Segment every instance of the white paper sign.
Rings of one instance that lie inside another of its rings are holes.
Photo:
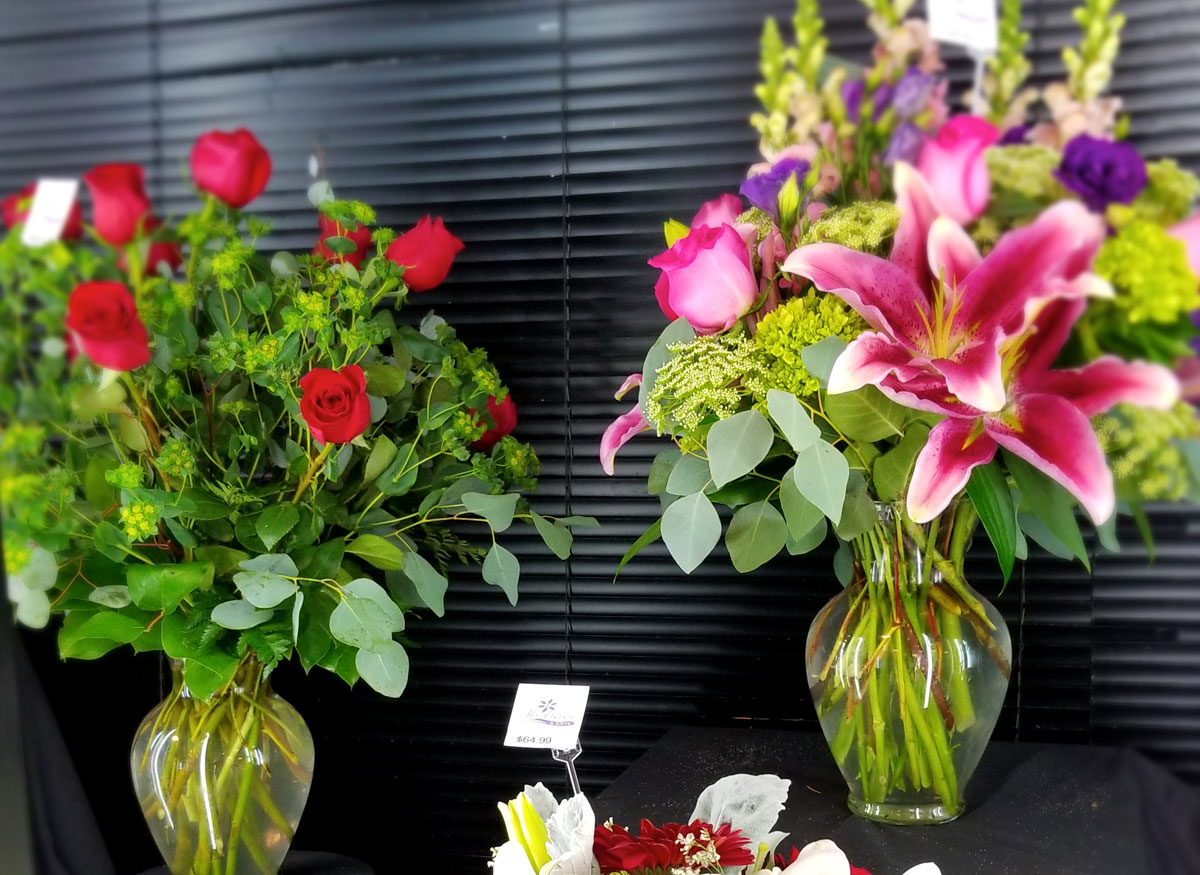
[[[996,0],[927,0],[927,12],[931,35],[936,41],[957,44],[979,53],[993,53],[997,47],[997,17]]]
[[[75,201],[79,181],[72,179],[54,179],[44,178],[38,180],[28,214],[22,231],[21,242],[27,246],[40,246],[59,240]]]
[[[590,688],[586,686],[535,684],[521,683],[517,689],[504,746],[565,750],[574,747],[577,741],[585,712]]]

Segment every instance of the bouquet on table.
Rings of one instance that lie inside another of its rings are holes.
[[[94,659],[124,644],[177,660],[176,689],[144,725],[135,746],[134,771],[151,824],[169,824],[177,835],[161,846],[177,872],[191,865],[238,872],[236,860],[272,872],[287,843],[262,838],[277,827],[288,840],[295,822],[284,805],[302,792],[277,787],[291,779],[308,787],[312,739],[271,697],[265,680],[276,663],[293,657],[394,698],[405,690],[410,668],[403,637],[408,617],[423,611],[442,616],[450,566],[481,562],[483,577],[516,604],[520,562],[496,538],[517,519],[533,525],[557,555],[570,553],[572,521],[541,517],[521,495],[535,487],[539,462],[532,448],[513,437],[517,407],[483,349],[471,349],[432,312],[413,320],[402,307],[442,283],[463,243],[429,216],[403,235],[375,225],[375,210],[363,203],[336,199],[324,180],[310,189],[321,234],[311,255],[264,254],[256,248],[269,223],[241,210],[265,188],[270,157],[248,130],[203,134],[190,153],[193,179],[204,206],[172,227],[155,217],[137,165],[100,165],[83,177],[91,195],[92,225],[84,226],[77,206],[61,241],[30,249],[20,242],[31,189],[4,200],[4,220],[13,230],[0,244],[0,306],[7,329],[0,335],[0,465],[8,594],[20,622],[39,628],[61,614],[58,644],[64,658]],[[246,800],[252,778],[274,787],[282,798]],[[240,749],[271,744],[268,756],[239,762]],[[462,534],[467,523],[484,528],[486,550]],[[215,805],[219,822],[199,816]]]
[[[643,818],[636,835],[610,820],[598,825],[588,799],[583,794],[560,802],[541,784],[530,786],[508,803],[497,803],[510,840],[494,851],[493,870],[496,875],[638,875],[722,873],[741,875],[872,875],[867,870],[850,865],[845,853],[830,840],[819,840],[785,854],[779,850],[789,834],[774,830],[779,813],[784,809],[791,781],[772,775],[742,775],[726,776],[702,792],[687,823],[668,823],[656,826]],[[922,863],[907,870],[903,875],[941,875],[934,863]]]
[[[1126,140],[1116,98],[1104,97],[1123,22],[1108,0],[1090,0],[1076,11],[1083,41],[1063,53],[1070,79],[1039,92],[1022,88],[1029,69],[1017,0],[1003,3],[999,43],[972,114],[947,117],[937,51],[922,20],[905,20],[906,0],[868,1],[878,38],[872,67],[860,74],[827,63],[815,2],[798,0],[795,45],[785,47],[773,21],[764,28],[758,128],[765,162],[752,167],[740,191],[703,205],[690,224],[666,222],[667,250],[649,261],[662,271],[654,292],[670,323],[618,395],[638,388],[638,402],[605,431],[600,459],[610,474],[617,449],[645,430],[672,438],[650,468],[648,490],[662,498],[663,516],[630,548],[621,565],[659,538],[685,573],[696,569],[723,538],[735,570],[748,573],[778,555],[809,553],[832,532],[839,543],[834,565],[846,589],[814,621],[806,656],[818,714],[849,784],[854,810],[881,819],[949,820],[961,811],[962,789],[993,727],[1009,672],[1011,648],[1002,620],[964,578],[964,556],[978,522],[990,538],[1006,580],[1031,539],[1055,555],[1089,561],[1075,510],[1080,507],[1105,547],[1116,550],[1114,513],[1131,514],[1149,539],[1145,501],[1200,499],[1200,427],[1172,367],[1195,383],[1200,217],[1190,217],[1200,181],[1169,159],[1147,163]],[[1031,106],[1043,120],[1027,124]]]

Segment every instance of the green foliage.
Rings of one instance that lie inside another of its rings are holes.
[[[653,387],[644,406],[646,419],[662,433],[681,429],[687,432],[695,432],[703,421],[726,419],[740,410],[745,400],[764,396],[768,388],[766,364],[753,340],[745,335],[731,336],[702,336],[686,343],[672,344],[666,348],[671,356],[657,371]]]
[[[675,562],[688,575],[705,560],[719,541],[721,534],[721,522],[716,510],[707,496],[702,492],[695,492],[672,503],[664,513],[661,522],[661,536]]]
[[[1192,211],[1192,206],[1200,192],[1200,179],[1193,173],[1179,166],[1175,159],[1162,159],[1146,163],[1148,184],[1128,207],[1118,204],[1110,207],[1118,224],[1124,224],[1131,219],[1140,219],[1164,226],[1170,226],[1188,217]]]
[[[967,492],[981,521],[991,540],[1006,583],[1010,579],[1016,555],[1018,533],[1016,507],[1005,475],[1000,465],[995,461],[977,468],[972,473],[967,486]]]
[[[1072,96],[1082,104],[1097,98],[1107,87],[1112,77],[1112,66],[1120,49],[1120,33],[1125,23],[1125,15],[1113,11],[1118,0],[1085,0],[1072,14],[1082,33],[1078,47],[1067,46],[1062,52],[1062,60],[1068,72],[1068,83]]]
[[[766,315],[759,322],[753,343],[765,365],[764,385],[801,397],[815,395],[820,385],[819,379],[808,371],[803,360],[803,351],[827,337],[836,337],[848,342],[866,330],[866,324],[850,307],[835,296],[814,293],[802,297],[792,298]],[[763,391],[756,397],[766,396]]]
[[[986,61],[987,73],[982,84],[984,96],[988,104],[988,119],[999,126],[1004,123],[1017,95],[1032,71],[1032,65],[1025,53],[1031,35],[1021,29],[1022,0],[1001,0],[997,37],[997,51]]]
[[[1185,402],[1180,402],[1168,412],[1121,404],[1108,413],[1095,418],[1093,424],[1114,475],[1118,497],[1131,501],[1178,501],[1188,496],[1196,477],[1188,458],[1195,439],[1200,437],[1200,426],[1195,409]]]

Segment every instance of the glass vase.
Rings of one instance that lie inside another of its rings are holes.
[[[231,682],[204,701],[191,695],[183,677],[181,661],[173,661],[173,688],[165,700],[147,715],[137,732],[130,755],[133,780],[144,816],[172,875],[246,875],[277,872],[284,859],[301,816],[311,786],[314,752],[311,734],[297,710],[273,692],[258,660],[244,659]]]
[[[1011,666],[1011,640],[999,612],[966,583],[963,560],[978,518],[972,505],[962,501],[925,526],[915,524],[900,505],[879,505],[876,525],[853,541],[853,581],[818,613],[810,629],[806,647],[807,678],[824,734],[850,790],[848,802],[851,811],[868,819],[895,824],[927,824],[951,821],[963,813],[965,788],[989,740],[1005,696]]]

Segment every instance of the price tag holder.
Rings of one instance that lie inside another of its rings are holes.
[[[585,712],[590,688],[586,686],[535,684],[522,683],[518,687],[504,743],[505,746],[557,750],[567,750],[576,747]]]
[[[975,53],[986,55],[996,52],[998,40],[996,0],[927,0],[927,11],[931,37],[938,41],[960,45]]]
[[[59,240],[76,198],[78,187],[78,181],[73,179],[56,179],[44,178],[38,180],[30,208],[23,227],[21,238],[22,243],[27,246],[40,246]]]

